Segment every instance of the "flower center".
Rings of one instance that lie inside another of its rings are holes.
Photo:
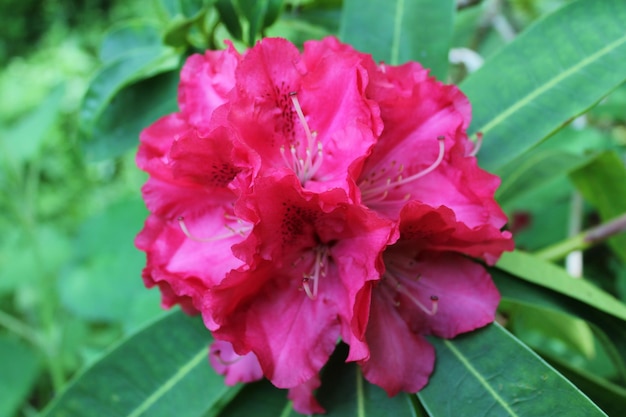
[[[285,146],[281,146],[280,150],[283,160],[289,168],[293,170],[303,185],[312,178],[321,166],[323,159],[323,147],[321,142],[316,140],[317,136],[317,132],[311,131],[309,127],[298,100],[296,91],[289,94],[301,124],[305,133],[306,139],[304,143],[298,142],[290,145],[288,152]]]
[[[436,160],[428,167],[416,173],[409,176],[404,177],[404,165],[397,166],[396,161],[392,161],[391,166],[393,172],[389,175],[386,167],[371,173],[359,182],[359,187],[361,190],[363,204],[369,205],[381,202],[387,199],[389,192],[403,185],[414,181],[434,171],[442,163],[445,153],[445,136],[438,136],[439,151]],[[409,194],[405,194],[402,199],[407,200],[412,196]]]
[[[183,216],[178,216],[177,221],[181,230],[187,238],[196,242],[205,243],[217,241],[230,238],[238,235],[245,237],[252,228],[252,225],[246,223],[240,219],[225,212],[224,217],[224,227],[226,230],[224,233],[209,237],[198,237],[190,232],[186,224]]]
[[[431,317],[437,313],[439,297],[433,294],[429,295],[430,306],[420,300],[415,294],[420,292],[416,285],[421,276],[415,269],[416,262],[412,259],[404,259],[401,257],[394,257],[393,261],[386,259],[385,264],[387,268],[382,277],[382,282],[394,291],[398,296],[402,296],[410,301],[409,302]],[[395,306],[399,308],[400,304],[396,296]]]
[[[320,278],[327,276],[329,261],[329,248],[325,245],[320,245],[312,249],[313,254],[311,262],[302,274],[302,288],[311,300],[315,300],[317,297]]]

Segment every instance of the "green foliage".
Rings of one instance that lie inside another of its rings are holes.
[[[434,373],[428,386],[418,395],[430,415],[443,416],[458,416],[459,410],[470,415],[481,415],[487,410],[493,415],[514,417],[548,415],[558,409],[563,415],[574,416],[605,416],[603,412],[568,381],[552,369],[527,347],[498,325],[494,324],[469,334],[460,336],[453,340],[434,340],[439,361],[446,364],[445,368],[437,368]]]
[[[412,60],[420,62],[427,68],[432,69],[432,74],[441,79],[445,79],[448,65],[448,52],[452,35],[454,12],[454,2],[449,0],[404,0],[363,2],[356,0],[346,0],[344,4],[340,34],[342,40],[353,45],[358,49],[371,52],[376,60],[395,65]],[[372,25],[376,25],[381,30],[372,30]],[[434,26],[431,22],[438,22]]]
[[[153,2],[47,1],[38,9],[32,1],[7,1],[0,8],[8,23],[1,28],[0,62],[7,62],[0,75],[0,208],[5,214],[0,220],[0,417],[31,416],[47,406],[42,416],[297,416],[284,392],[265,382],[227,388],[206,361],[210,335],[199,318],[189,318],[180,312],[160,313],[158,292],[144,290],[140,275],[144,259],[132,244],[146,214],[138,192],[145,177],[134,168],[134,151],[140,131],[161,116],[175,111],[179,69],[188,54],[223,47],[223,39],[231,39],[240,52],[264,36],[283,36],[296,43],[333,34],[391,65],[417,59],[438,78],[456,80],[472,102],[474,116],[471,131],[485,134],[478,160],[484,168],[497,171],[503,182],[496,196],[509,216],[519,250],[505,255],[491,271],[502,296],[500,323],[450,340],[431,339],[437,350],[436,370],[427,388],[416,396],[404,393],[392,398],[364,380],[355,364],[345,364],[345,347],[341,344],[325,368],[317,397],[330,416],[365,416],[550,415],[604,415],[588,398],[609,415],[618,415],[626,408],[626,233],[590,243],[576,237],[579,230],[626,213],[626,124],[626,39],[623,28],[626,6],[622,0],[587,0],[542,2],[538,0],[487,1],[456,11],[454,1],[408,0],[362,2],[350,0],[157,0]],[[449,48],[472,48],[486,61],[478,71],[448,63]],[[569,264],[555,263],[577,249],[584,250],[584,278],[574,278]]]

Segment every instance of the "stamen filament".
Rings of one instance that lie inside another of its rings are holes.
[[[316,142],[317,133],[309,128],[308,124],[298,100],[296,91],[289,94],[299,120],[304,130],[306,138],[306,142],[302,145],[299,142],[290,146],[291,159],[287,154],[284,145],[280,149],[281,155],[286,165],[294,171],[302,184],[311,179],[322,165],[323,159],[323,147],[321,142]],[[305,149],[300,149],[301,145]]]
[[[370,188],[363,187],[364,183],[359,185],[363,188],[365,188],[362,192],[362,196],[366,199],[368,203],[375,202],[378,200],[372,200],[371,196],[383,193],[388,193],[389,189],[397,187],[401,185],[409,183],[426,175],[435,170],[441,163],[445,155],[445,137],[439,135],[438,139],[439,145],[439,152],[436,160],[427,168],[413,175],[404,178],[400,173],[395,179],[388,178],[384,184]],[[399,172],[402,172],[402,165]],[[387,195],[383,194],[384,196],[382,199]]]
[[[432,316],[436,314],[438,309],[438,304],[439,298],[435,295],[430,296],[431,303],[431,307],[429,309],[423,304],[402,284],[392,275],[386,272],[383,276],[394,288],[398,292],[404,295],[416,306],[422,311],[428,315]]]
[[[473,157],[477,155],[482,145],[483,138],[483,134],[481,132],[477,132],[476,135],[476,141],[473,148],[468,154],[467,156],[469,156]]]
[[[187,238],[193,241],[201,243],[207,243],[229,238],[234,236],[238,234],[245,237],[245,233],[252,227],[243,227],[238,230],[228,225],[224,225],[229,232],[224,234],[219,235],[209,238],[200,238],[195,236],[189,231],[187,226],[184,221],[184,217],[180,215],[177,219],[180,228]],[[237,221],[241,224],[241,219]]]

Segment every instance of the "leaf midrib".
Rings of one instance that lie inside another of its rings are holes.
[[[168,379],[155,391],[134,409],[127,417],[138,417],[147,410],[169,391],[173,387],[192,371],[195,366],[205,359],[208,353],[208,347],[203,347],[200,351],[193,356],[190,360]]]
[[[453,344],[453,343],[448,340],[444,339],[443,342],[446,347],[458,358],[465,367],[492,396],[496,401],[510,416],[515,417],[519,417],[519,415],[514,412],[506,402],[493,388],[488,382],[480,373],[477,369],[472,366],[470,362]]]
[[[566,70],[561,72],[555,77],[549,80],[538,88],[532,91],[520,100],[517,101],[493,118],[481,128],[475,130],[485,134],[501,123],[517,111],[531,102],[536,98],[549,90],[570,76],[578,72],[583,68],[593,63],[620,46],[626,42],[626,34],[612,42],[593,54],[580,61],[575,65]]]

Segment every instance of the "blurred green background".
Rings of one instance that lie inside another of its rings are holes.
[[[107,59],[104,43],[111,28],[125,21],[152,22],[176,57],[220,44],[229,35],[213,11],[202,16],[210,34],[190,30],[193,21],[167,13],[176,1],[36,0],[1,0],[0,7],[0,247],[0,417],[34,416],[71,377],[115,343],[161,313],[158,291],[144,289],[140,275],[145,256],[134,248],[133,241],[147,215],[139,190],[146,178],[133,164],[139,129],[175,107],[175,90],[170,89],[164,101],[153,95],[146,105],[155,109],[135,118],[141,125],[131,127],[121,115],[113,112],[100,128],[86,135],[80,122],[84,95]],[[518,247],[533,251],[568,237],[575,191],[567,172],[582,166],[601,151],[616,150],[623,156],[626,143],[626,88],[622,86],[585,116],[534,151],[534,156],[554,154],[567,166],[554,175],[525,168],[523,160],[511,165],[499,195],[515,229]],[[459,9],[452,43],[454,48],[470,48],[486,59],[530,23],[568,1],[517,0],[513,1],[486,0],[479,6]],[[285,36],[296,42],[336,33],[340,21],[341,0],[285,2],[281,16],[261,33]],[[512,331],[547,357],[560,355],[611,374],[605,354],[594,362],[574,348],[546,339],[546,332],[535,331],[543,318],[526,314],[527,326],[519,319]],[[606,245],[601,245],[589,253],[585,275],[624,301],[626,297],[626,268]],[[598,222],[597,214],[591,206],[582,204],[574,217],[580,229]],[[466,65],[452,65],[448,82],[459,82],[467,72]],[[166,73],[162,78],[147,77],[141,88],[146,98],[150,93],[150,82],[173,83]],[[524,190],[525,179],[547,174],[549,180]],[[169,71],[181,64],[176,61],[167,63]],[[235,42],[240,49],[251,39]],[[107,140],[120,140],[109,148]]]

